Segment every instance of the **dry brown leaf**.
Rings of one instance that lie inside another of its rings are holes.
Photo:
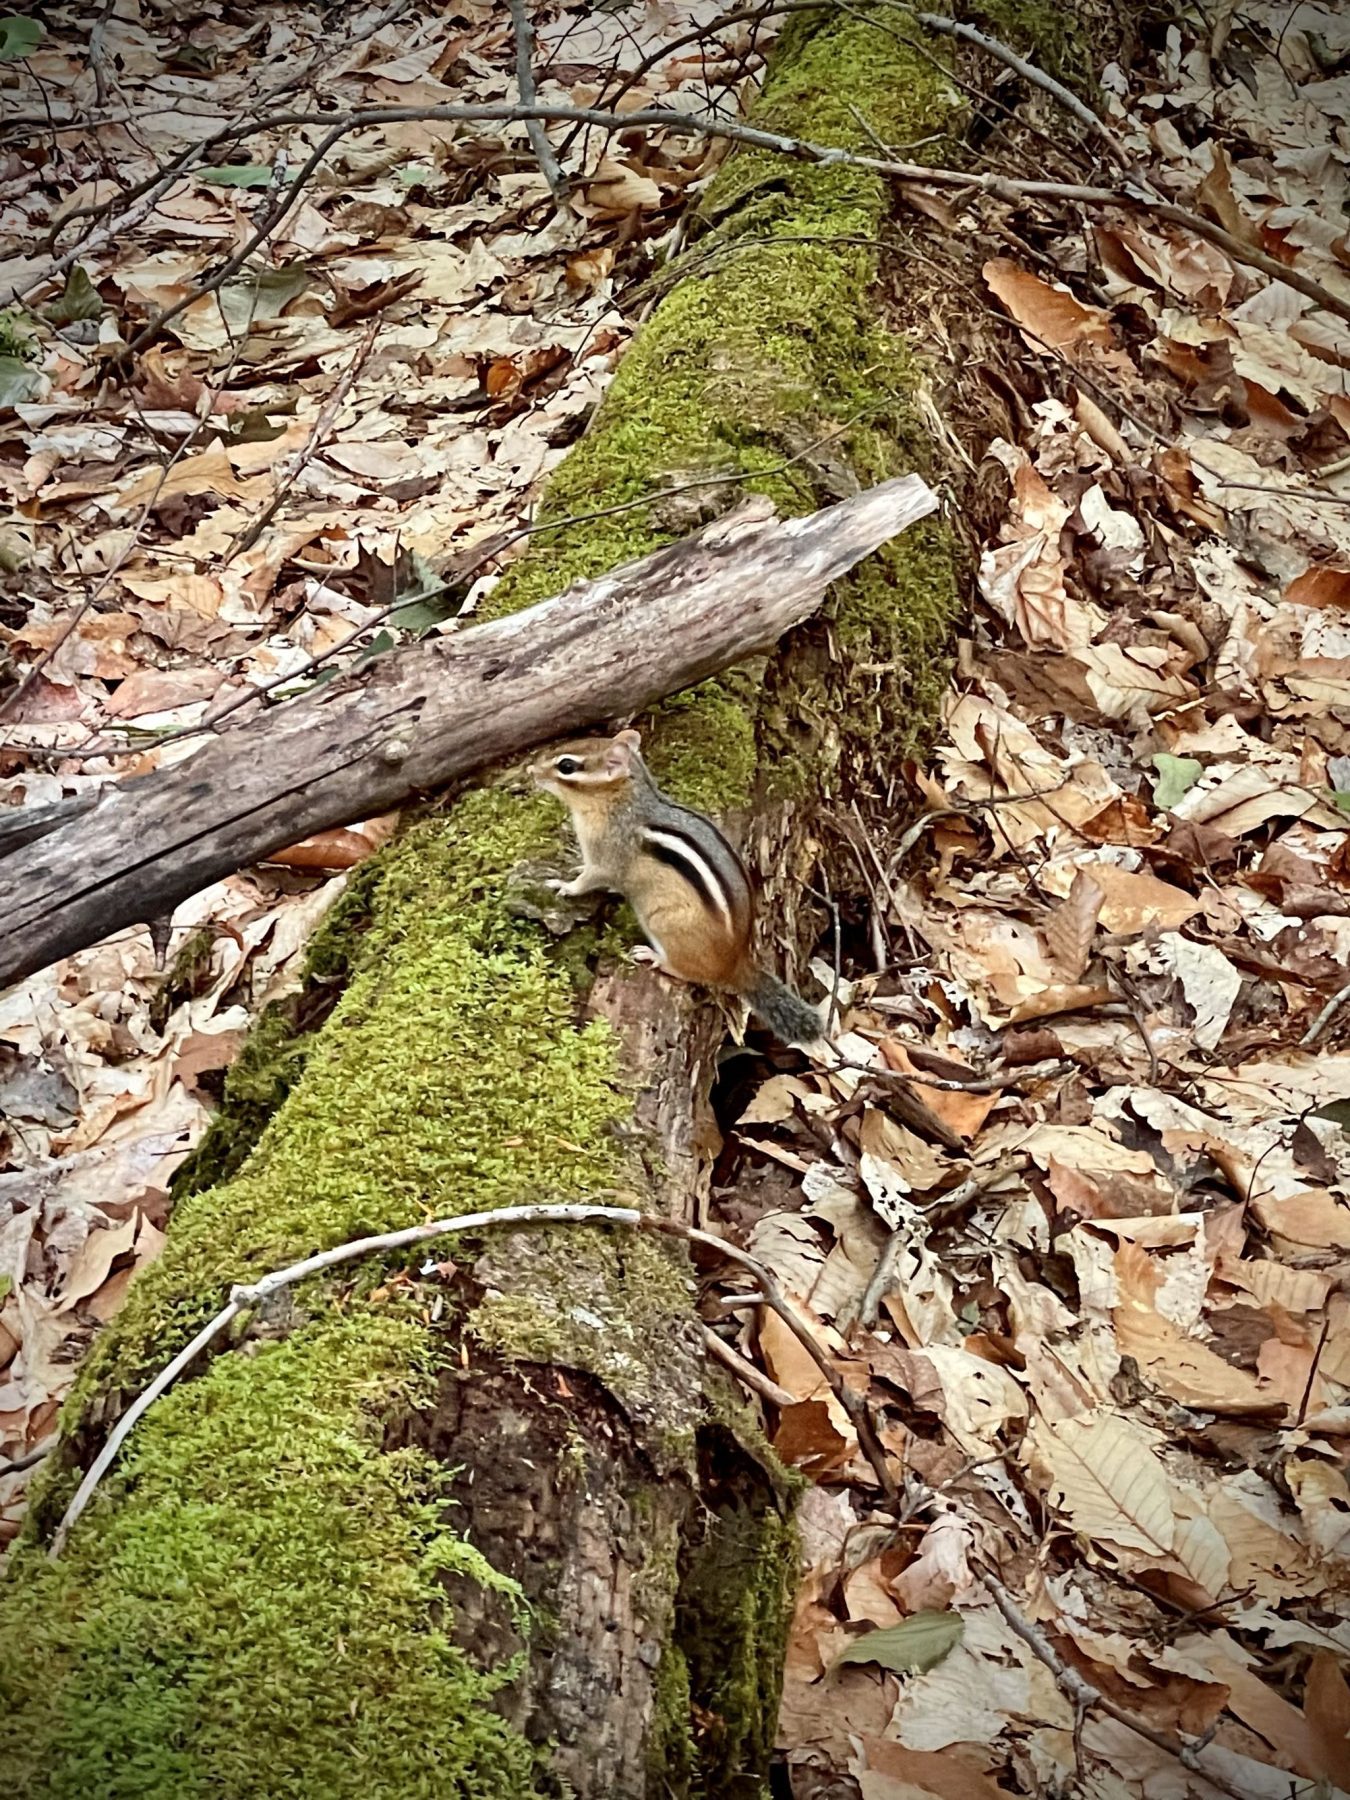
[[[1340,1469],[1320,1459],[1294,1457],[1285,1461],[1284,1474],[1301,1516],[1305,1533],[1311,1545],[1323,1557],[1334,1558],[1344,1565],[1350,1548],[1350,1484]],[[1300,1406],[1305,1389],[1300,1388],[1293,1405]]]
[[[1279,1754],[1279,1768],[1316,1780],[1323,1773],[1316,1738],[1302,1712],[1244,1664],[1239,1647],[1223,1633],[1218,1633],[1215,1644],[1192,1636],[1176,1646],[1184,1655],[1187,1669],[1198,1665],[1229,1689],[1226,1708],[1258,1734]]]
[[[794,1116],[798,1100],[804,1099],[814,1091],[797,1077],[785,1074],[772,1077],[757,1088],[751,1100],[738,1119],[738,1124],[774,1124],[784,1122]]]
[[[1042,883],[1054,889],[1077,880],[1080,874],[1087,874],[1103,895],[1099,919],[1102,929],[1116,936],[1133,936],[1155,926],[1173,932],[1200,910],[1200,902],[1177,887],[1145,871],[1131,871],[1105,861],[1082,859],[1062,870],[1047,870],[1042,873]]]
[[[1195,196],[1199,209],[1214,219],[1227,231],[1250,246],[1260,247],[1260,234],[1257,228],[1244,214],[1233,191],[1231,165],[1225,148],[1219,141],[1211,139],[1208,144],[1211,160],[1210,170],[1196,189]]]
[[[271,854],[266,860],[281,865],[323,871],[341,871],[355,866],[388,842],[397,826],[399,813],[391,813],[359,823],[349,828],[334,829],[304,840],[299,844]]]
[[[585,186],[586,202],[596,217],[620,217],[633,212],[659,210],[662,203],[661,187],[651,177],[640,172],[631,164],[607,156]]]
[[[905,1052],[903,1044],[898,1039],[883,1039],[879,1047],[888,1066],[899,1073],[911,1074],[916,1077],[912,1091],[940,1120],[961,1138],[969,1140],[975,1137],[998,1101],[997,1093],[985,1095],[953,1092],[926,1087],[922,1080],[923,1071],[917,1068]]]
[[[174,1072],[176,1079],[191,1090],[198,1087],[200,1075],[231,1066],[243,1045],[246,1034],[241,1030],[226,1029],[213,1032],[201,1031],[193,1033],[183,1040],[174,1056]]]
[[[1142,1552],[1148,1557],[1166,1557],[1172,1551],[1176,1526],[1173,1490],[1155,1450],[1155,1438],[1126,1417],[1105,1409],[1054,1424],[1035,1419],[1027,1438],[1028,1452],[1045,1479],[1051,1502],[1066,1514],[1074,1527],[1098,1544]]]
[[[567,286],[582,291],[591,291],[599,287],[609,274],[614,264],[615,251],[612,245],[594,247],[569,257],[565,265]]]
[[[938,1517],[925,1531],[916,1556],[890,1581],[890,1589],[907,1613],[925,1610],[946,1610],[958,1596],[969,1593],[978,1579],[970,1562],[975,1540],[975,1533],[970,1521],[955,1513],[947,1513]]]
[[[1109,1002],[1113,996],[1113,991],[1107,984],[1074,984],[1050,987],[1019,1002],[1012,1008],[1008,1016],[1011,1023],[1025,1023],[1066,1013],[1086,1011]]]
[[[789,1466],[801,1469],[817,1482],[843,1467],[850,1458],[851,1444],[832,1417],[830,1404],[822,1400],[806,1400],[781,1410],[773,1441],[775,1452]]]
[[[1250,1471],[1223,1478],[1206,1496],[1206,1511],[1210,1522],[1224,1541],[1231,1563],[1227,1581],[1238,1591],[1251,1588],[1260,1599],[1272,1601],[1322,1591],[1325,1579],[1303,1544],[1276,1522],[1282,1514],[1278,1491]]]
[[[1204,1344],[1191,1338],[1157,1308],[1158,1273],[1146,1251],[1137,1244],[1123,1242],[1114,1261],[1119,1300],[1113,1314],[1121,1352],[1136,1359],[1146,1380],[1182,1404],[1221,1414],[1239,1414],[1272,1411],[1272,1398],[1255,1376],[1226,1362]],[[1277,1399],[1273,1408],[1278,1416],[1284,1409]]]
[[[149,470],[115,497],[115,515],[124,517],[142,507],[153,497],[157,508],[174,498],[209,494],[222,498],[249,500],[267,497],[268,483],[261,477],[241,481],[236,476],[224,445],[217,441],[204,451],[185,458],[165,474],[158,468]]]
[[[1004,1788],[987,1772],[976,1746],[953,1745],[938,1752],[915,1751],[881,1737],[862,1737],[859,1756],[849,1765],[864,1800],[1010,1800],[1010,1790]]]
[[[1129,1148],[1096,1127],[1039,1124],[1019,1140],[1019,1145],[1040,1167],[1047,1168],[1052,1160],[1071,1170],[1111,1171],[1150,1176],[1156,1171],[1153,1159],[1146,1151]]]
[[[1069,983],[1078,982],[1088,966],[1099,920],[1105,900],[1104,889],[1081,867],[1076,873],[1069,894],[1052,912],[1043,929],[1047,949],[1058,973]]]
[[[1264,764],[1248,764],[1214,779],[1214,770],[1190,789],[1172,810],[1177,817],[1210,825],[1236,838],[1258,829],[1273,818],[1286,817],[1302,819],[1321,828],[1338,828],[1344,823],[1301,778],[1297,767],[1274,767]]]
[[[1318,565],[1307,569],[1287,584],[1282,597],[1287,604],[1313,608],[1323,608],[1350,611],[1350,568],[1337,565]]]
[[[1350,1206],[1325,1190],[1309,1189],[1277,1198],[1269,1194],[1254,1194],[1249,1202],[1252,1211],[1263,1227],[1277,1238],[1320,1249],[1350,1249]]]
[[[886,1578],[886,1563],[895,1559],[893,1550],[882,1557],[870,1558],[849,1570],[843,1580],[841,1591],[847,1618],[855,1622],[867,1622],[878,1628],[886,1628],[901,1623],[902,1613],[889,1594]]]
[[[892,1229],[901,1221],[913,1193],[926,1193],[944,1184],[952,1163],[943,1153],[878,1109],[870,1107],[863,1117],[860,1138],[861,1152],[859,1172],[880,1216]]]
[[[995,258],[985,262],[982,272],[987,285],[1018,324],[1027,327],[1032,335],[1028,340],[1034,350],[1044,347],[1064,351],[1088,344],[1111,348],[1117,339],[1106,313],[1080,303],[1067,288],[1052,284],[1006,258]]]
[[[953,1438],[967,1456],[984,1456],[998,1448],[1008,1422],[1028,1416],[1027,1398],[1013,1376],[1005,1369],[966,1349],[946,1344],[929,1344],[920,1352],[905,1352],[915,1361],[924,1360],[935,1373],[941,1398],[935,1408]]]
[[[1126,647],[1115,643],[1099,643],[1071,649],[1070,658],[1085,668],[1087,684],[1104,717],[1147,730],[1151,716],[1195,697],[1196,690],[1183,675],[1168,671],[1166,654],[1145,646]]]
[[[1316,1650],[1307,1671],[1305,1711],[1320,1765],[1316,1773],[1340,1789],[1350,1792],[1350,1692],[1335,1656],[1324,1650]]]
[[[121,1223],[104,1228],[91,1230],[70,1266],[61,1290],[54,1303],[57,1313],[67,1312],[92,1295],[104,1284],[117,1257],[131,1250],[135,1241],[138,1215],[134,1213]]]
[[[149,668],[139,670],[121,682],[107,704],[108,715],[115,718],[130,718],[165,713],[211,698],[220,687],[224,678],[223,670],[208,668],[173,670]]]
[[[1312,1270],[1292,1268],[1277,1260],[1236,1259],[1219,1256],[1214,1272],[1219,1279],[1243,1289],[1261,1306],[1275,1306],[1288,1313],[1317,1312],[1324,1306],[1335,1281],[1333,1276]]]

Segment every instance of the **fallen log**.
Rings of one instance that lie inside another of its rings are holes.
[[[0,987],[123,928],[159,917],[212,882],[312,834],[393,808],[558,735],[629,715],[769,647],[818,608],[829,584],[937,506],[935,495],[918,476],[887,482],[803,518],[779,520],[768,501],[755,496],[700,532],[523,611],[387,655],[364,670],[221,731],[189,760],[102,790],[94,806],[48,809],[48,817],[0,838],[0,911]]]

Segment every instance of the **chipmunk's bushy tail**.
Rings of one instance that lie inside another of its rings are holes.
[[[752,970],[739,991],[755,1015],[787,1046],[807,1049],[819,1043],[824,1036],[824,1022],[820,1012],[784,983],[767,971]]]

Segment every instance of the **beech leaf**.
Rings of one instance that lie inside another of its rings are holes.
[[[833,1668],[850,1663],[871,1662],[900,1674],[926,1672],[942,1662],[961,1640],[965,1623],[956,1612],[922,1611],[898,1625],[873,1631],[848,1646],[835,1661]]]
[[[35,50],[45,34],[45,27],[33,18],[23,15],[0,17],[0,62],[21,60],[29,56]]]
[[[1159,774],[1154,789],[1154,802],[1162,811],[1170,811],[1203,774],[1203,765],[1193,758],[1176,756],[1166,753],[1155,753],[1151,759]]]
[[[69,272],[63,294],[42,308],[44,317],[54,325],[61,326],[77,321],[99,317],[104,309],[104,303],[83,266],[77,263]]]
[[[202,182],[217,186],[253,189],[266,187],[272,184],[274,171],[271,165],[255,164],[235,164],[209,167],[199,171],[199,178]]]

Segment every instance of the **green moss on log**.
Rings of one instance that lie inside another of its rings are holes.
[[[961,8],[959,16],[998,38],[1091,100],[1093,83],[1092,24],[1089,13],[1108,14],[1110,2],[1073,6],[1053,5],[1050,0],[980,0],[978,5]]]
[[[792,1524],[774,1505],[722,1505],[706,1519],[702,1540],[690,1551],[682,1574],[677,1605],[678,1664],[697,1703],[694,1793],[709,1800],[758,1796],[773,1746],[782,1684],[783,1659],[796,1570],[797,1537]]]
[[[540,517],[546,521],[647,498],[650,504],[538,538],[492,595],[495,611],[513,610],[655,548],[689,528],[682,497],[660,497],[683,480],[723,474],[736,480],[717,503],[748,490],[768,494],[785,514],[803,513],[834,498],[839,480],[869,483],[932,463],[919,415],[923,368],[908,345],[876,324],[870,298],[889,199],[883,180],[858,168],[810,166],[753,150],[731,156],[703,203],[704,234],[684,260],[688,272],[657,309],[627,354],[592,429],[554,475]],[[841,745],[832,718],[847,715],[850,762],[892,763],[915,747],[946,684],[945,650],[957,597],[954,550],[946,528],[931,521],[910,532],[837,590],[832,639],[818,626],[801,635],[822,649],[768,694],[735,671],[659,708],[654,750],[659,762],[672,735],[670,785],[682,798],[723,812],[749,803],[761,768],[772,767],[777,793],[829,790],[840,782]],[[931,60],[851,16],[797,27],[756,113],[756,121],[843,148],[947,136],[958,116],[954,89]]]
[[[503,896],[503,870],[549,846],[549,807],[542,801],[487,788],[468,796],[449,816],[423,820],[383,859],[353,977],[333,1015],[310,1049],[304,1074],[232,1183],[183,1199],[161,1260],[134,1284],[117,1327],[104,1336],[81,1373],[74,1408],[103,1388],[135,1386],[163,1361],[163,1344],[183,1341],[221,1304],[229,1285],[325,1246],[438,1216],[547,1197],[609,1193],[625,1172],[615,1127],[628,1105],[616,1082],[614,1042],[599,1023],[577,1029],[576,989],[537,927],[511,915]]]
[[[445,1474],[421,1452],[382,1450],[380,1414],[426,1398],[429,1342],[420,1326],[367,1311],[318,1321],[249,1355],[220,1356],[200,1379],[176,1388],[149,1413],[59,1564],[33,1546],[17,1551],[3,1605],[4,1654],[0,1654],[0,1760],[6,1793],[32,1800],[443,1800],[521,1800],[545,1791],[536,1758],[493,1708],[493,1694],[512,1678],[512,1667],[478,1668],[450,1641],[445,1578],[469,1577],[523,1630],[519,1593],[455,1533],[442,1499]]]

